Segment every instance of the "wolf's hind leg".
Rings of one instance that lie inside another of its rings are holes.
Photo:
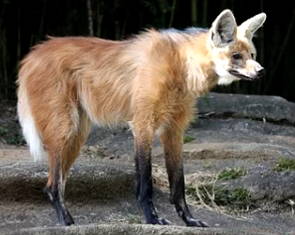
[[[58,217],[59,223],[65,225],[70,225],[75,223],[71,215],[67,209],[64,202],[64,195],[66,180],[71,166],[79,154],[80,149],[88,135],[89,131],[89,120],[84,112],[80,116],[79,127],[77,132],[73,132],[71,136],[67,138],[60,138],[63,139],[68,139],[59,146],[62,146],[58,148],[48,145],[49,153],[49,170],[48,181],[46,186],[43,191],[46,193],[52,205],[56,211]],[[70,134],[70,131],[65,132]]]
[[[67,209],[64,203],[64,190],[65,180],[67,180],[63,177],[62,170],[62,165],[60,157],[56,156],[54,156],[50,157],[55,159],[49,159],[50,163],[48,182],[46,186],[43,191],[46,193],[49,199],[57,214],[58,219],[59,223],[65,225],[69,225],[74,224],[74,221],[71,215]]]

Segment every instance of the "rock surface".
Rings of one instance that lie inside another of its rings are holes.
[[[135,235],[139,234],[146,235],[156,234],[169,235],[227,235],[246,234],[250,234],[263,235],[270,234],[255,229],[251,230],[247,230],[235,228],[231,229],[220,229],[210,228],[206,229],[196,228],[189,228],[177,226],[141,225],[115,224],[89,224],[91,225],[78,226],[66,228],[66,227],[43,228],[39,228],[23,229],[16,232],[8,233],[11,235],[20,233],[24,235],[45,235],[49,234],[53,235],[66,234],[72,235],[81,234],[106,235],[115,235],[119,234],[130,235]]]
[[[280,97],[274,96],[243,95],[235,94],[231,94],[209,93],[208,95],[199,100],[199,106],[200,113],[211,113],[217,115],[227,115],[237,117],[241,117],[253,119],[264,119],[275,122],[286,121],[290,123],[295,124],[295,104],[288,101]]]
[[[157,226],[143,225],[143,219],[134,197],[134,169],[132,135],[126,127],[111,130],[95,128],[71,172],[66,189],[66,202],[77,224],[68,228],[56,226],[55,213],[41,192],[47,177],[47,162],[36,163],[32,161],[26,148],[9,145],[1,145],[0,151],[0,233],[19,234],[163,234],[295,234],[294,200],[295,196],[295,170],[282,167],[278,168],[281,160],[295,160],[295,104],[278,97],[230,95],[211,93],[198,102],[199,117],[186,132],[184,150],[188,200],[196,217],[207,222],[211,228],[206,229],[186,228],[176,214],[173,207],[168,201],[167,177],[165,171],[161,148],[158,141],[154,142],[153,172],[155,186],[155,200],[160,216],[168,219],[178,226]],[[196,200],[190,190],[193,187],[214,180],[214,186],[229,190],[242,188],[249,193],[249,209],[229,208],[231,206],[203,204]],[[217,178],[221,173],[229,169],[243,169],[243,174],[235,178],[226,180]]]

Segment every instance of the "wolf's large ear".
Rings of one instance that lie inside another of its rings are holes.
[[[244,36],[251,40],[255,32],[262,26],[266,19],[266,15],[265,13],[261,13],[247,20],[241,24],[238,28],[238,33],[242,36]]]
[[[218,16],[212,24],[212,26],[210,30],[210,37],[212,42],[214,46],[219,47],[223,47],[227,45],[231,42],[235,40],[236,36],[237,26],[233,13],[229,10],[223,10]]]

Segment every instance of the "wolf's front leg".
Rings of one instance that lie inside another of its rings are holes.
[[[170,223],[168,220],[158,217],[157,213],[152,201],[153,193],[152,177],[151,152],[151,147],[152,137],[151,133],[147,133],[143,130],[138,133],[134,133],[135,137],[135,155],[136,177],[137,182],[136,197],[139,205],[143,211],[145,217],[146,223],[151,224],[159,224],[164,225]]]
[[[178,214],[183,220],[187,226],[208,227],[206,223],[199,220],[194,219],[188,208],[185,198],[185,186],[183,169],[182,150],[183,136],[183,132],[177,128],[173,128],[169,127],[171,128],[165,130],[161,136],[161,140],[164,147],[165,159],[168,176],[170,188],[170,199],[171,203],[175,205],[176,210]]]

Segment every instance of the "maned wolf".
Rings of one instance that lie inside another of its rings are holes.
[[[60,224],[69,225],[75,223],[64,203],[64,189],[68,172],[87,136],[92,122],[101,126],[114,126],[123,122],[128,122],[134,135],[136,173],[137,185],[136,197],[145,217],[146,222],[152,224],[168,224],[168,221],[158,216],[152,200],[153,189],[151,171],[151,146],[155,133],[159,134],[163,146],[171,193],[170,199],[178,214],[188,226],[207,226],[205,222],[194,219],[186,203],[183,169],[182,148],[184,131],[193,116],[196,98],[206,93],[217,84],[226,85],[238,80],[254,80],[260,78],[264,72],[263,67],[255,61],[256,51],[252,41],[253,33],[262,26],[266,18],[264,13],[259,14],[237,26],[234,16],[230,10],[224,10],[215,20],[209,30],[193,28],[182,31],[174,30],[149,30],[128,40],[118,41],[105,40],[97,38],[75,37],[54,38],[34,47],[21,63],[18,81],[18,113],[24,136],[30,147],[31,153],[37,161],[44,154],[48,156],[49,168],[48,182],[44,190],[56,211]]]

